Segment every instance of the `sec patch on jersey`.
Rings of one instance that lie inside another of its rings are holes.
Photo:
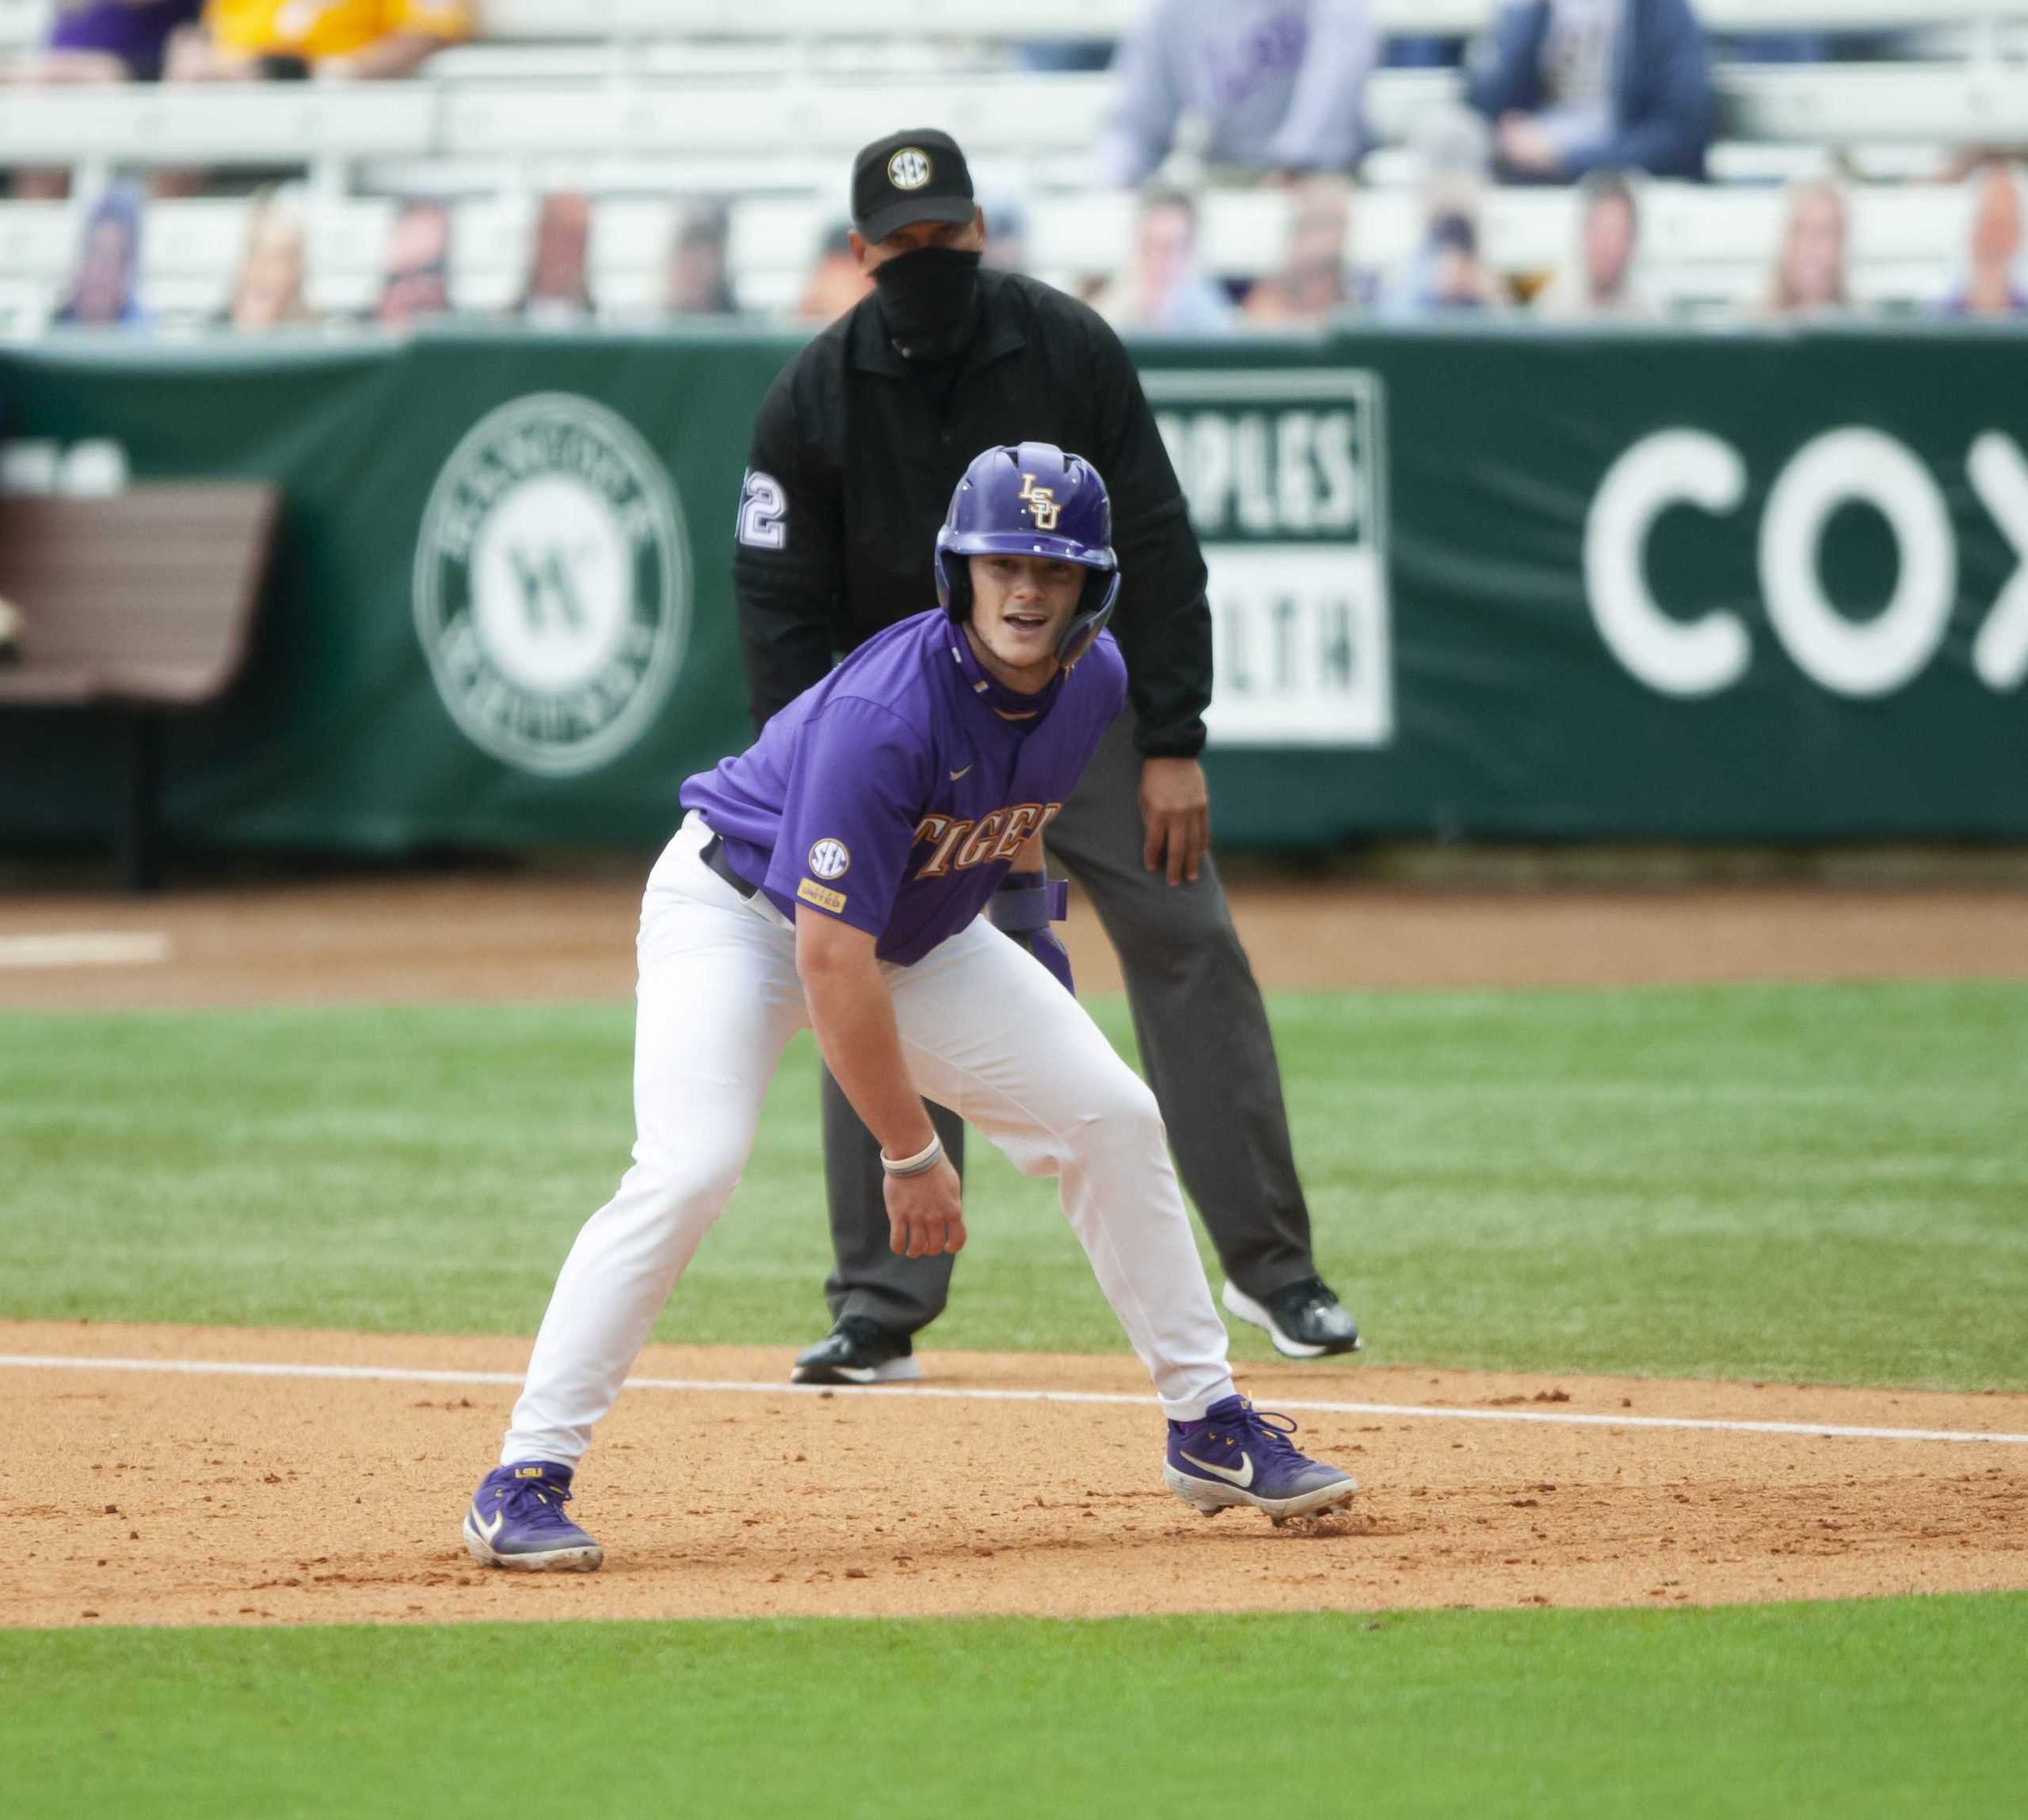
[[[807,856],[808,870],[818,878],[826,881],[835,880],[848,871],[852,862],[848,848],[841,841],[826,837],[814,843]]]

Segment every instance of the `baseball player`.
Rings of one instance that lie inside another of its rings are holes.
[[[1058,1175],[1064,1208],[1169,1418],[1165,1482],[1204,1513],[1248,1505],[1280,1520],[1342,1505],[1356,1490],[1350,1477],[1297,1451],[1281,1418],[1264,1417],[1234,1392],[1222,1326],[1195,1248],[1154,1100],[1047,966],[979,913],[1004,893],[1020,907],[1010,920],[1032,941],[1050,918],[1041,839],[1125,699],[1125,666],[1105,628],[1119,585],[1107,493],[1093,467],[1049,445],[989,448],[967,467],[936,542],[939,609],[904,619],[869,641],[771,721],[753,747],[682,786],[686,819],[650,874],[640,925],[634,1160],[614,1197],[583,1227],[559,1276],[496,1469],[481,1482],[463,1524],[467,1549],[482,1563],[522,1569],[594,1570],[604,1551],[563,1513],[576,1467],[697,1243],[722,1211],[749,1154],[765,1089],[789,1039],[806,1023],[852,1105],[879,1140],[891,1248],[908,1257],[955,1255],[966,1238],[959,1182],[925,1112],[924,1095],[960,1112],[1027,1173]]]

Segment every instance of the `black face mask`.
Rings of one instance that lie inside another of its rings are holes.
[[[929,246],[898,256],[875,266],[873,274],[890,338],[903,357],[913,361],[935,361],[951,358],[969,341],[975,325],[981,252]]]

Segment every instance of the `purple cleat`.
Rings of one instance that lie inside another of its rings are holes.
[[[603,1547],[563,1514],[562,1505],[570,1500],[573,1468],[553,1462],[528,1461],[497,1467],[482,1481],[463,1521],[463,1532],[468,1553],[480,1564],[525,1570],[592,1571],[603,1562]]]
[[[1170,1421],[1164,1479],[1172,1491],[1207,1517],[1234,1505],[1264,1510],[1279,1524],[1289,1517],[1313,1515],[1349,1503],[1357,1490],[1355,1481],[1339,1470],[1302,1454],[1287,1438],[1297,1425],[1287,1416],[1257,1411],[1245,1397],[1236,1395],[1211,1406],[1199,1421]]]

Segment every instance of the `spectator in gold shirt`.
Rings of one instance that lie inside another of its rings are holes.
[[[473,12],[467,0],[206,0],[202,23],[180,34],[170,48],[165,74],[173,81],[250,80],[317,75],[389,80],[410,74],[438,49],[470,36]]]

